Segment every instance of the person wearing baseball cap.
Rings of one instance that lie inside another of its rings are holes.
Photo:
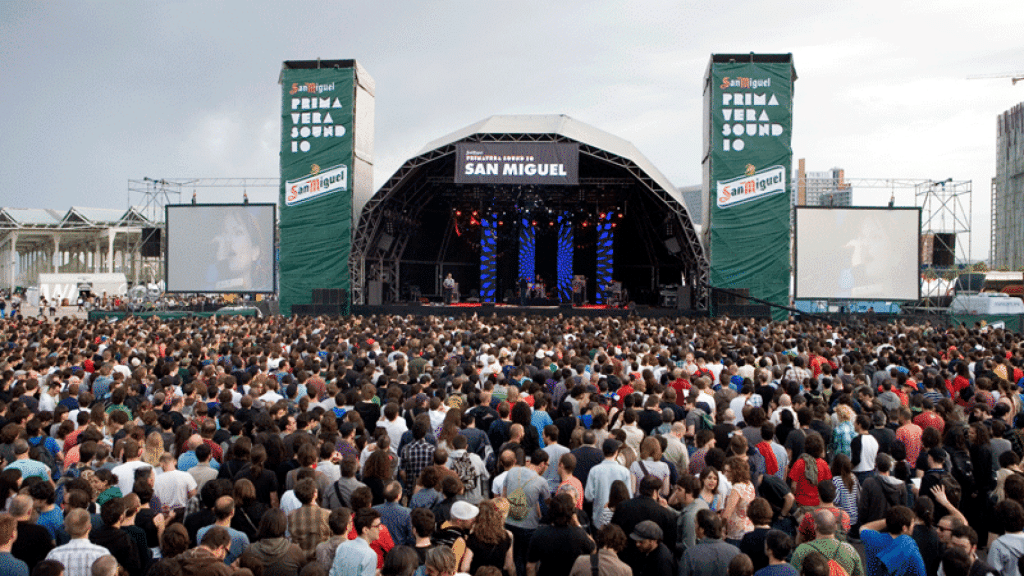
[[[635,550],[631,558],[624,560],[634,568],[634,576],[674,576],[676,572],[676,564],[674,556],[663,542],[663,532],[657,523],[651,520],[646,520],[636,524],[629,536],[635,543]]]
[[[461,500],[454,503],[451,508],[450,519],[442,524],[439,531],[434,534],[434,542],[439,545],[446,545],[452,548],[456,557],[456,566],[460,566],[467,548],[467,541],[473,525],[479,513],[479,507]]]

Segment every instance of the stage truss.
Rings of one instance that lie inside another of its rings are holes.
[[[932,234],[935,241],[954,255],[954,262],[952,267],[930,267],[921,273],[928,279],[951,281],[964,271],[959,265],[967,266],[971,263],[972,231],[972,181],[949,178],[942,180],[903,178],[843,178],[842,183],[850,186],[852,191],[861,188],[890,190],[890,207],[894,204],[898,193],[901,198],[912,192],[915,206],[922,209],[921,222],[921,236]],[[927,292],[922,288],[922,296],[928,304],[930,296],[941,296],[945,294]],[[954,246],[949,246],[942,234],[953,234]],[[794,191],[802,182],[797,178],[794,182]],[[943,287],[942,283],[934,283],[936,289]]]
[[[148,278],[134,278],[135,283],[143,280],[154,284],[165,279],[164,260],[167,238],[166,234],[165,207],[170,204],[182,204],[182,194],[192,190],[191,202],[195,203],[198,189],[220,188],[242,190],[237,201],[247,202],[247,189],[280,188],[280,178],[194,178],[156,179],[145,177],[141,180],[128,180],[128,207],[134,206],[151,222],[156,223],[161,230],[161,256],[157,258],[145,258],[143,266],[148,272]],[[144,234],[139,237],[138,244],[129,248],[134,252],[141,254],[141,246],[151,238]]]

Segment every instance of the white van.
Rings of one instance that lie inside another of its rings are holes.
[[[1024,314],[1024,301],[1004,293],[993,292],[995,293],[982,293],[967,295],[958,295],[954,297],[949,309],[951,314],[985,315],[1017,315]]]

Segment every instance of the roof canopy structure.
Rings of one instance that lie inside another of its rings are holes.
[[[479,245],[454,216],[464,209],[480,211],[518,222],[525,209],[572,216],[577,224],[576,250],[588,250],[581,227],[598,214],[613,211],[622,219],[616,235],[615,280],[621,281],[643,304],[657,298],[658,286],[684,283],[694,289],[694,306],[707,308],[707,262],[683,195],[636,147],[623,139],[563,115],[493,116],[430,142],[415,156],[407,160],[364,206],[354,235],[351,259],[353,303],[367,304],[367,282],[381,282],[385,290],[384,301],[404,300],[402,290],[413,283],[425,294],[438,294],[441,273],[462,268],[467,279],[478,264]],[[486,142],[532,142],[575,143],[579,145],[579,184],[574,186],[539,186],[458,184],[454,182],[456,144]]]
[[[130,277],[138,277],[146,264],[140,250],[145,230],[163,226],[161,222],[155,222],[145,216],[139,207],[130,207],[126,210],[75,206],[64,212],[49,209],[0,207],[0,287],[11,289],[36,283],[40,273],[74,272],[124,272]],[[141,275],[146,279],[161,277],[163,272],[155,269]]]

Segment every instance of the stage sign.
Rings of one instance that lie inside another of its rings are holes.
[[[281,75],[282,95],[280,168],[281,172],[280,211],[280,297],[282,314],[289,315],[292,304],[310,304],[314,288],[350,289],[349,257],[351,251],[353,148],[353,114],[356,74],[354,67],[308,68],[292,68],[286,63]]]
[[[523,184],[578,185],[578,168],[579,146],[575,143],[508,143],[486,142],[482,143],[461,143],[456,145],[456,159],[455,184]]]
[[[705,81],[705,150],[704,214],[708,215],[704,228],[709,261],[711,286],[726,289],[748,289],[751,296],[782,306],[789,305],[790,269],[790,191],[793,82],[796,78],[791,54],[713,55]],[[785,318],[786,310],[775,308],[772,316],[779,321]]]

